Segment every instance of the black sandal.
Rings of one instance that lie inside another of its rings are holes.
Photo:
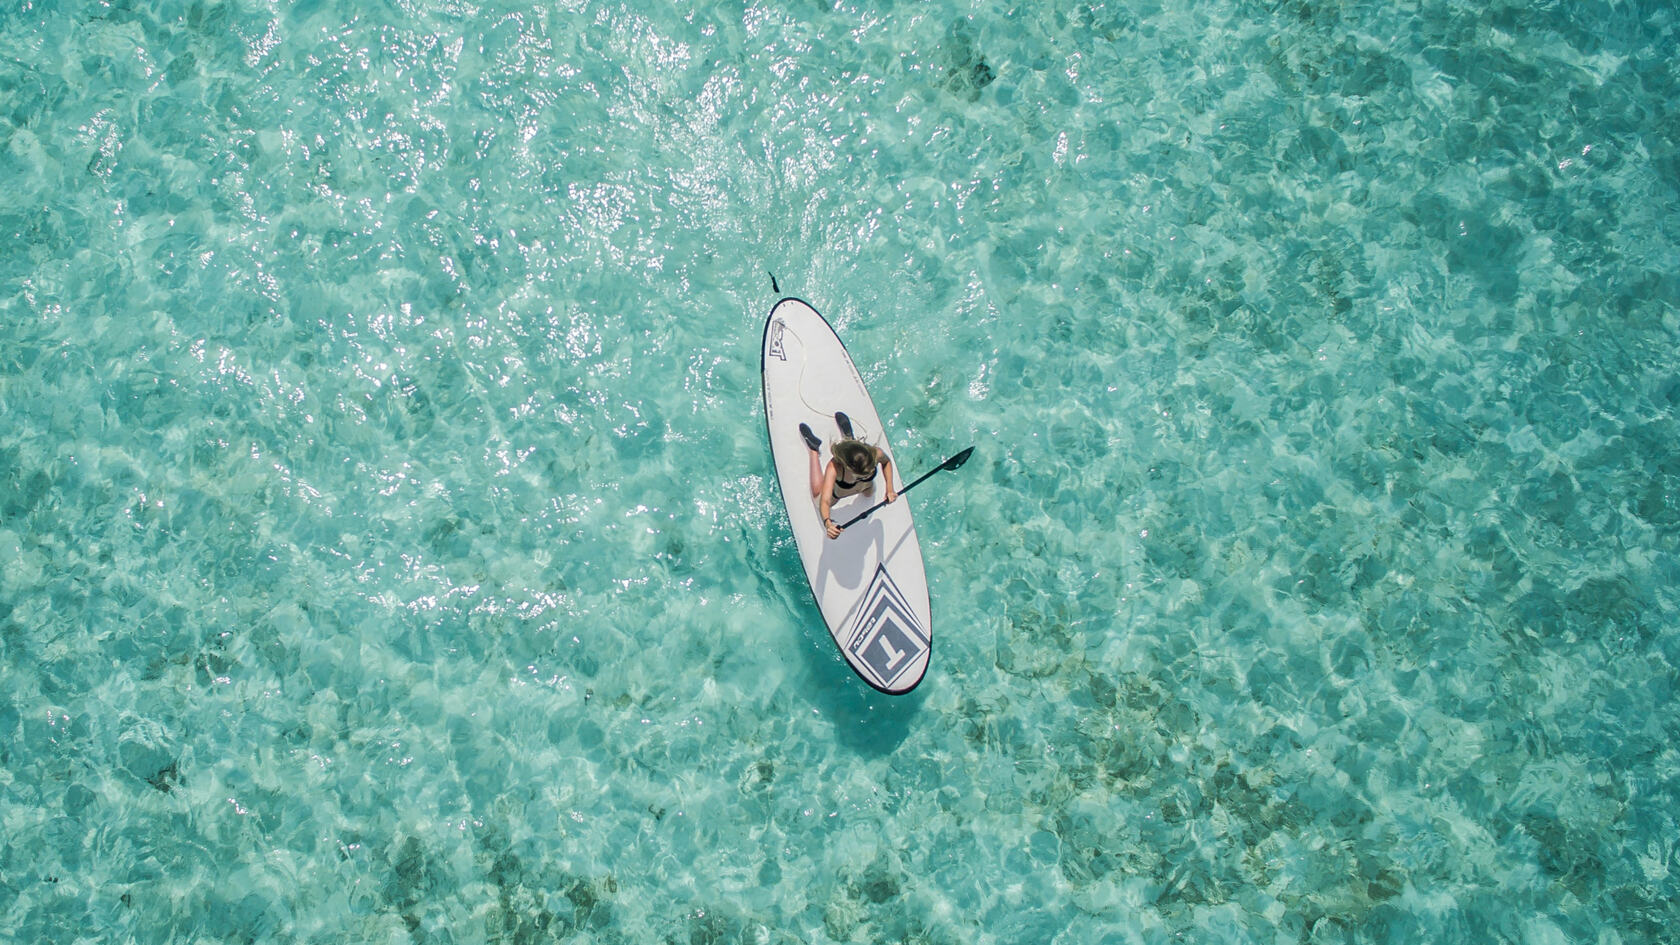
[[[820,452],[821,441],[806,423],[799,423],[799,430],[808,448],[813,452]]]
[[[835,421],[844,438],[850,439],[854,438],[853,428],[849,417],[843,412],[835,412],[834,417]]]

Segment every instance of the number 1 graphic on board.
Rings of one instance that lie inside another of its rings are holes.
[[[905,655],[905,651],[895,649],[888,640],[884,633],[877,637],[877,641],[889,657],[885,665],[888,670],[895,668]]]

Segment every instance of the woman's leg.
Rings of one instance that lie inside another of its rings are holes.
[[[813,498],[818,498],[821,492],[824,475],[821,465],[818,450],[808,450],[809,456],[809,473],[811,494]]]

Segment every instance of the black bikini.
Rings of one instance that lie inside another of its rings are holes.
[[[864,476],[854,481],[841,481],[837,476],[834,486],[836,491],[853,489],[863,484],[873,482],[876,478],[880,468],[878,465],[868,476]]]

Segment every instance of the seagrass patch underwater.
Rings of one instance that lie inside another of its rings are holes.
[[[0,914],[17,942],[1366,942],[1659,943],[1680,920],[1676,666],[1680,664],[1680,132],[1676,10],[1661,3],[688,3],[649,11],[624,2],[110,2],[16,4],[0,13],[0,805]],[[769,463],[756,362],[773,274],[835,322],[867,380],[906,478],[973,444],[974,459],[911,496],[933,595],[933,665],[909,697],[873,693],[841,661],[810,601]]]

